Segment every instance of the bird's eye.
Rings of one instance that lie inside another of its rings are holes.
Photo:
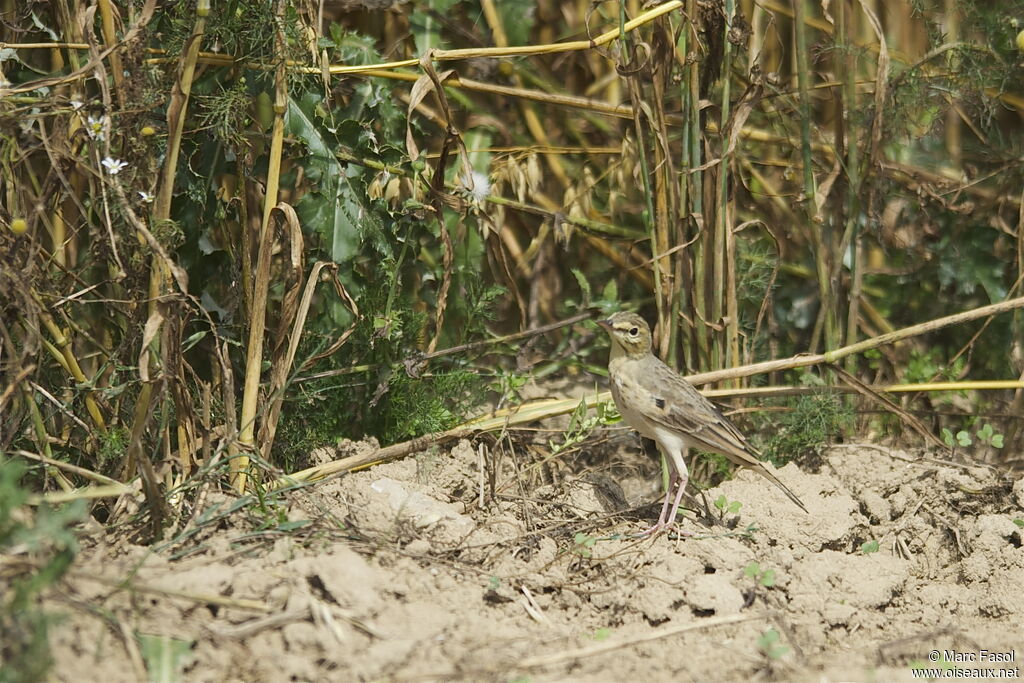
[[[629,330],[629,334],[634,337],[638,335],[639,331],[637,327],[633,327]]]

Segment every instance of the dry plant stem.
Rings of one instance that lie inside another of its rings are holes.
[[[854,18],[849,11],[849,6],[845,1],[838,4],[835,9],[836,24],[835,35],[837,46],[836,68],[842,80],[842,110],[837,116],[837,141],[845,145],[845,182],[846,198],[839,216],[845,223],[843,243],[849,241],[853,243],[845,337],[846,344],[857,341],[863,278],[863,250],[859,220],[860,210],[861,173],[860,164],[860,144],[854,119],[854,112],[858,111],[857,82],[857,60],[852,47],[853,37],[855,33]],[[834,269],[838,269],[843,262],[843,248],[836,253]],[[855,370],[855,357],[849,356],[846,368],[852,374]],[[838,272],[833,279],[839,281]]]
[[[834,363],[848,356],[947,327],[1018,309],[1024,308],[1024,297],[1016,298],[929,321],[901,329],[821,354],[802,354],[785,359],[768,361],[731,369],[696,374],[687,378],[694,384],[702,384],[719,381],[733,377],[741,377],[814,365],[824,362]]]
[[[515,664],[515,669],[532,669],[584,659],[644,643],[666,638],[691,631],[700,630],[755,620],[769,620],[775,617],[774,612],[761,612],[750,614],[740,614],[699,620],[695,622],[654,629],[648,632],[626,638],[611,640],[577,649],[532,657],[521,660]]]
[[[167,588],[124,580],[113,579],[86,573],[81,571],[73,570],[68,574],[77,578],[92,580],[119,590],[126,590],[132,592],[160,595],[177,598],[199,603],[211,604],[225,607],[264,613],[272,612],[272,607],[261,601],[223,596],[214,594],[206,594]]]
[[[205,18],[198,17],[192,35],[181,59],[178,78],[174,83],[167,111],[168,127],[167,153],[164,162],[161,181],[154,204],[152,219],[154,224],[169,220],[178,159],[189,97],[201,40],[205,27]],[[154,354],[146,353],[140,360],[147,367],[139,369],[142,376],[148,377],[153,355],[159,352],[159,328],[162,322],[157,303],[161,295],[168,290],[169,270],[166,260],[155,250],[151,260],[149,291],[149,319],[155,327],[151,329]],[[127,479],[134,476],[137,462],[142,454],[142,438],[150,411],[154,388],[152,382],[144,382],[137,400],[131,430],[131,437],[123,475]]]
[[[261,428],[261,451],[264,459],[269,460],[284,397],[287,377],[292,368],[317,283],[320,279],[320,271],[325,268],[337,269],[337,264],[320,261],[314,265],[306,281],[306,285],[293,322],[287,350],[284,360],[274,363],[273,374],[269,391],[271,396],[267,415]],[[298,226],[298,219],[294,214],[294,210],[288,207],[292,215],[288,220]]]
[[[117,629],[130,662],[134,671],[135,679],[140,681],[150,679],[150,676],[146,668],[138,643],[138,636],[126,622],[111,614],[110,618],[116,623]]]
[[[36,506],[42,504],[53,505],[60,505],[77,500],[90,500],[106,498],[112,498],[134,494],[136,490],[127,485],[116,483],[78,489],[71,488],[62,492],[30,495],[26,500],[27,504]]]
[[[77,383],[89,386],[93,383],[85,375],[72,348],[71,342],[60,327],[49,313],[40,296],[33,290],[32,295],[41,308],[40,315],[43,323],[53,338],[55,346],[62,360],[62,364],[70,373]],[[97,429],[103,434],[107,431],[105,420],[93,395],[94,390],[87,390],[84,397],[84,401],[89,415]]]
[[[648,110],[650,119],[654,161],[654,189],[655,211],[653,224],[654,238],[652,245],[655,279],[660,285],[660,292],[656,299],[658,310],[658,343],[664,357],[672,361],[676,355],[676,350],[672,343],[674,326],[672,314],[678,298],[674,263],[683,256],[669,256],[674,241],[673,234],[679,215],[678,190],[674,160],[669,153],[671,146],[665,109],[666,89],[669,85],[672,62],[672,53],[666,53],[661,64],[652,64],[651,85],[652,97]],[[661,33],[671,32],[664,19],[655,24],[654,31]]]
[[[287,106],[287,69],[283,60],[278,64],[275,79],[274,119],[269,158],[263,216],[260,235],[260,248],[254,284],[253,303],[250,314],[245,373],[239,429],[239,440],[241,448],[246,451],[255,450],[254,437],[265,326],[267,296],[270,282],[270,267],[271,219],[273,210],[277,203],[284,135],[284,116]],[[244,451],[232,460],[233,485],[239,493],[244,493],[250,460]],[[279,54],[285,54],[284,22],[285,0],[278,0],[275,7],[275,16],[278,23],[276,39]]]
[[[981,391],[1003,391],[1024,388],[1024,379],[1016,380],[977,380],[954,382],[930,382],[911,384],[865,385],[870,391],[878,393],[909,393]],[[720,398],[739,397],[743,398],[814,394],[822,391],[836,393],[851,393],[856,391],[851,387],[779,386],[762,386],[728,389],[707,389],[700,391],[704,396],[710,398]],[[1012,410],[1009,414],[1016,414]]]
[[[65,462],[49,457],[22,450],[14,450],[13,454],[43,463],[75,474],[98,483],[108,485],[125,486],[124,484],[102,474]]]
[[[690,168],[684,168],[684,175],[688,177],[690,193],[688,215],[698,219],[689,221],[695,230],[694,239],[700,238],[693,252],[691,273],[692,289],[690,312],[693,319],[693,336],[695,340],[691,354],[691,366],[707,366],[711,361],[711,349],[712,329],[707,325],[708,315],[708,303],[707,280],[704,275],[708,270],[707,257],[710,252],[710,237],[707,231],[710,222],[705,214],[705,174],[692,170],[701,166],[704,157],[703,134],[700,111],[701,103],[701,70],[697,59],[689,59],[689,53],[696,54],[701,44],[696,35],[691,35],[694,43],[686,56],[686,80],[685,101],[687,105],[686,139],[689,143],[688,159]],[[697,0],[688,0],[686,12],[688,17],[696,17],[699,9]]]
[[[729,190],[732,164],[722,163],[712,174],[716,181],[713,231],[711,235],[711,284],[710,321],[717,326],[715,337],[717,341],[711,345],[711,368],[727,367],[737,362],[739,358],[729,359],[728,327],[733,323],[738,325],[738,321],[726,320],[726,298],[735,298],[735,292],[730,290],[731,283],[727,271],[727,262],[735,259],[727,253],[733,241],[731,237]],[[735,9],[734,0],[724,0],[723,8],[722,65],[720,112],[720,127],[722,157],[727,156],[725,150],[730,148],[731,130],[729,125],[733,45],[729,35]],[[721,325],[726,328],[723,336]]]
[[[815,203],[815,182],[813,173],[811,143],[810,72],[805,25],[805,0],[792,0],[794,19],[795,66],[797,79],[800,122],[800,137],[803,180],[803,197],[807,234],[815,256],[820,305],[809,348],[813,353],[819,346],[823,331],[826,337],[824,345],[828,346],[837,342],[831,335],[829,322],[831,318],[832,296],[829,280],[827,252],[829,248],[824,222],[820,220]]]
[[[117,47],[113,13],[110,0],[98,0],[102,31],[106,48]],[[123,82],[124,72],[119,54],[115,50],[110,53],[110,59],[111,71],[114,83],[114,89],[120,109],[125,109]]]
[[[592,313],[581,313],[569,318],[532,329],[495,338],[460,345],[425,354],[417,360],[426,361],[449,355],[460,354],[541,335],[592,318]],[[298,383],[331,377],[370,371],[378,367],[378,365],[362,365],[317,373],[297,378],[293,382]]]
[[[400,458],[425,449],[431,446],[470,436],[480,430],[467,426],[461,426],[447,431],[425,435],[421,437],[382,448],[369,454],[352,456],[336,460],[281,477],[268,486],[269,491],[308,482],[320,481],[333,475],[345,473],[356,469]]]
[[[491,30],[494,41],[499,48],[508,48],[508,40],[501,22],[501,17],[495,5],[495,0],[481,0],[481,8],[485,18]],[[519,104],[523,119],[529,132],[540,145],[549,145],[549,140],[545,128],[537,114],[535,109],[524,100],[520,100]],[[562,187],[566,188],[570,186],[571,182],[560,158],[556,155],[546,155],[545,160]],[[513,80],[517,88],[523,88],[523,81],[521,75],[517,72],[513,72]]]
[[[22,368],[11,380],[5,389],[0,394],[0,414],[2,414],[8,403],[20,386],[23,381],[33,373],[34,373],[37,367],[35,364],[29,364]],[[0,432],[0,437],[2,437],[2,432]]]

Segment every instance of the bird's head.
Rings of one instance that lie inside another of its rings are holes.
[[[637,314],[630,312],[617,312],[605,320],[601,320],[597,323],[607,331],[613,343],[612,352],[613,357],[624,355],[630,357],[639,357],[650,353],[652,345],[651,333],[647,322]]]

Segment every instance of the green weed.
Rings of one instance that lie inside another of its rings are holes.
[[[30,683],[45,680],[52,663],[49,647],[48,631],[57,617],[43,610],[39,600],[44,591],[59,580],[70,566],[78,550],[77,541],[71,527],[84,515],[85,505],[81,500],[57,509],[42,505],[32,511],[25,506],[29,493],[20,483],[27,470],[22,464],[0,456],[0,553],[6,557],[13,575],[0,598],[0,683]]]

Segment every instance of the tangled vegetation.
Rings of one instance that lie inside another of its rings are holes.
[[[188,513],[196,492],[208,481],[242,491],[305,465],[310,448],[345,436],[395,442],[452,428],[486,405],[514,403],[526,379],[602,371],[607,342],[581,314],[633,306],[655,323],[659,355],[690,371],[713,371],[802,353],[832,351],[917,323],[1020,298],[1024,263],[1021,130],[1024,3],[773,2],[553,3],[481,0],[317,3],[304,0],[181,2],[0,2],[0,468],[19,458],[31,467],[16,479],[38,494],[106,485],[115,496],[139,478],[146,500],[138,516],[151,540]],[[913,425],[934,435],[971,428],[978,413],[1019,453],[1024,355],[1020,307],[1009,303],[1001,311],[855,354],[804,382],[793,364],[724,388],[789,386],[790,397],[762,417],[773,457],[787,457],[838,434],[855,402],[832,391],[854,386],[883,432]],[[959,381],[961,393],[914,392],[881,398],[887,385]],[[96,496],[91,515],[104,522],[125,514],[110,497]]]

